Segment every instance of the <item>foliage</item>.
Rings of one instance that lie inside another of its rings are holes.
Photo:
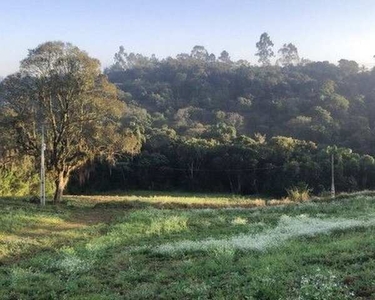
[[[105,71],[110,80],[128,94],[133,106],[147,111],[149,121],[139,123],[145,135],[145,141],[140,154],[130,158],[122,157],[121,168],[110,168],[111,181],[107,180],[108,173],[102,174],[95,172],[91,173],[92,184],[78,185],[74,178],[70,186],[70,192],[90,192],[95,185],[101,191],[132,189],[147,189],[228,192],[245,194],[264,193],[285,197],[285,191],[305,181],[317,194],[329,190],[330,180],[329,157],[324,149],[333,145],[352,153],[340,154],[336,161],[336,187],[339,192],[375,188],[374,168],[371,163],[365,168],[362,162],[364,154],[371,157],[375,154],[372,145],[374,141],[375,109],[372,85],[375,80],[374,71],[359,70],[353,61],[342,60],[336,65],[326,62],[315,62],[299,59],[297,46],[287,42],[280,50],[280,66],[272,66],[273,44],[269,35],[265,32],[257,45],[259,57],[265,66],[255,66],[243,61],[232,61],[228,52],[224,50],[216,61],[203,46],[195,46],[190,54],[183,54],[161,60],[156,59],[146,65],[140,60],[129,68],[109,68]],[[97,166],[97,172],[103,172],[107,167]],[[262,136],[263,143],[257,140],[256,136]],[[156,145],[155,140],[164,141]],[[208,145],[202,149],[203,142]],[[173,131],[175,135],[166,134]]]
[[[96,59],[90,58],[87,54],[71,44],[59,42],[47,42],[29,51],[28,55],[21,63],[20,71],[4,79],[1,84],[3,102],[0,108],[0,113],[5,121],[5,128],[14,135],[17,143],[16,151],[38,158],[40,154],[40,129],[42,125],[47,128],[46,143],[46,157],[47,169],[56,184],[55,201],[59,201],[69,178],[71,172],[98,156],[109,159],[113,158],[116,153],[128,151],[132,152],[137,149],[136,143],[126,143],[127,139],[131,140],[132,132],[124,127],[121,123],[121,118],[124,113],[124,103],[118,100],[116,87],[107,81],[106,77],[100,74],[100,63]]]
[[[255,55],[259,56],[259,62],[263,64],[264,65],[270,65],[270,58],[274,56],[274,52],[273,52],[272,48],[274,45],[269,36],[266,32],[260,36],[260,40],[259,41],[256,45],[258,51]]]
[[[299,299],[307,300],[308,299],[315,300],[334,299],[351,299],[354,295],[347,286],[341,284],[336,275],[329,271],[325,272],[318,267],[315,274],[310,274],[301,278],[301,286],[299,292]]]
[[[298,49],[293,43],[287,43],[281,48],[279,64],[272,66],[273,44],[269,35],[264,32],[258,44],[258,53],[265,65],[257,66],[243,60],[235,61],[225,49],[217,58],[201,45],[194,46],[191,51],[163,59],[127,52],[123,46],[115,55],[114,64],[105,70],[105,76],[100,73],[97,62],[75,47],[59,43],[47,43],[33,50],[22,64],[21,70],[40,62],[37,58],[50,48],[58,50],[60,46],[94,70],[96,80],[83,78],[82,82],[90,82],[85,93],[94,85],[102,90],[100,97],[84,98],[91,103],[99,104],[94,109],[99,120],[85,127],[84,139],[77,142],[79,135],[66,133],[69,142],[80,154],[69,161],[76,162],[69,173],[71,180],[68,187],[70,193],[81,193],[136,189],[200,191],[243,194],[267,193],[276,196],[286,196],[286,190],[304,181],[317,195],[329,189],[330,173],[328,146],[335,146],[340,150],[335,160],[336,190],[346,192],[375,188],[374,148],[375,134],[375,99],[374,95],[375,71],[359,69],[357,62],[341,59],[337,65],[327,62],[314,62],[304,59],[299,61]],[[17,133],[11,123],[17,116],[8,109],[8,96],[23,95],[28,89],[23,89],[25,82],[36,83],[28,77],[18,74],[9,77],[2,82],[3,90],[9,93],[0,97],[0,125],[7,129],[0,132],[0,161],[6,161],[6,169],[22,152],[19,144],[31,147],[23,138],[34,140],[36,156],[39,152],[39,131],[31,129],[40,125],[28,125]],[[61,78],[48,86],[57,96],[64,92],[55,88],[57,83],[64,91],[69,82]],[[52,137],[51,123],[47,129],[47,157],[53,157]],[[74,80],[82,77],[71,71],[73,75],[64,77]],[[48,158],[49,170],[56,169]],[[71,132],[77,131],[77,126],[71,126]],[[26,105],[26,112],[30,112],[31,106]],[[33,169],[35,175],[38,169],[37,164]],[[13,156],[15,148],[19,153]]]
[[[8,167],[0,167],[0,196],[20,196],[39,195],[40,191],[40,184],[39,175],[33,171],[33,163],[31,157],[26,157]],[[50,177],[46,177],[46,193],[48,196],[52,196],[54,192],[54,186],[53,182]]]
[[[327,62],[298,63],[296,46],[288,42],[280,53],[284,67],[270,65],[263,67],[228,60],[229,53],[224,50],[222,59],[211,61],[207,59],[208,51],[201,46],[194,47],[190,54],[162,60],[154,60],[145,66],[141,60],[130,68],[119,69],[114,66],[106,70],[109,79],[129,95],[132,103],[141,109],[146,109],[151,119],[163,120],[163,124],[151,123],[151,127],[167,126],[175,130],[179,136],[190,137],[213,137],[215,131],[211,129],[223,123],[234,127],[238,135],[244,134],[248,136],[259,133],[272,137],[277,135],[288,136],[325,145],[337,144],[342,147],[347,147],[363,154],[374,154],[371,144],[374,138],[372,133],[375,106],[371,87],[375,78],[373,71],[359,71],[351,61],[341,60],[338,66]]]
[[[281,56],[278,61],[278,63],[282,65],[282,66],[295,65],[299,64],[300,60],[297,47],[294,44],[290,43],[288,44],[284,44],[283,46],[278,52]]]
[[[150,190],[177,190],[242,194],[266,194],[274,196],[288,196],[286,191],[304,182],[317,194],[321,193],[330,189],[331,179],[331,164],[330,148],[320,147],[311,142],[303,141],[287,137],[276,137],[269,139],[257,135],[252,138],[241,136],[235,138],[224,135],[219,139],[183,138],[176,136],[173,131],[159,130],[151,133],[144,145],[141,153],[130,158],[124,157],[120,159],[118,164],[109,168],[104,164],[97,162],[91,168],[87,168],[89,181],[80,181],[79,173],[74,173],[68,190],[72,193],[84,193],[107,192],[117,190],[135,189]],[[336,186],[338,192],[375,188],[375,164],[372,156],[356,154],[345,148],[338,148],[335,163]],[[302,190],[297,191],[303,199],[309,196]]]
[[[305,201],[309,200],[311,196],[310,193],[313,191],[306,185],[299,185],[301,186],[296,186],[291,188],[287,190],[287,196],[289,200],[294,201]]]

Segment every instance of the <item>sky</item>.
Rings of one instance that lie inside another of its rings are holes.
[[[204,45],[209,52],[218,56],[222,50],[226,49],[234,60],[246,59],[253,63],[257,63],[255,45],[261,33],[268,32],[275,45],[275,51],[285,43],[293,42],[297,47],[301,57],[317,61],[327,60],[334,63],[342,58],[355,60],[370,67],[375,65],[375,0],[215,0],[106,0],[0,0],[0,76],[5,76],[18,70],[20,60],[27,56],[27,51],[46,41],[55,40],[70,42],[101,61],[104,68],[113,62],[114,54],[122,44],[128,52],[135,52],[147,55],[154,54],[160,58],[188,52],[196,45]]]

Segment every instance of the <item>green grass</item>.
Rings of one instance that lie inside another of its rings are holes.
[[[65,205],[40,207],[15,199],[0,199],[0,299],[229,299],[374,299],[375,293],[375,194],[369,192],[355,195],[346,195],[335,201],[318,199],[309,202],[276,206],[251,207],[245,203],[258,200],[218,195],[211,196],[179,194],[171,195],[142,193],[135,195],[76,197],[69,196]],[[182,205],[186,200],[188,207]]]

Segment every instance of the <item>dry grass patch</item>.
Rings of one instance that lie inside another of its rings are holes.
[[[97,195],[77,196],[70,195],[65,197],[66,200],[74,205],[103,208],[104,207],[125,208],[129,209],[151,207],[163,209],[175,209],[208,208],[244,207],[245,208],[258,207],[267,206],[267,199],[255,197],[248,197],[229,195],[207,195],[203,194],[199,195],[187,194],[174,194],[168,195],[164,194],[142,193],[134,194],[110,196]]]

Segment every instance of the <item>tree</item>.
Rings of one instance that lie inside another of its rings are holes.
[[[213,63],[216,61],[216,56],[212,53],[208,56],[207,60],[208,62]]]
[[[294,44],[290,43],[288,44],[284,44],[283,47],[277,52],[279,53],[281,57],[279,58],[278,63],[279,63],[283,66],[293,65],[297,65],[300,61],[300,60],[297,47]]]
[[[342,59],[338,61],[339,65],[339,67],[346,76],[358,73],[360,69],[358,63],[352,60],[351,60]]]
[[[362,173],[362,180],[361,185],[362,183],[362,188],[365,189],[367,188],[368,176],[369,173],[373,170],[375,163],[375,161],[373,157],[368,155],[365,155],[360,158],[360,165]]]
[[[23,153],[38,158],[40,151],[39,135],[41,126],[45,126],[47,130],[46,143],[46,160],[47,168],[54,180],[56,188],[54,198],[55,203],[59,201],[68,182],[71,172],[97,157],[109,159],[114,159],[117,154],[127,151],[134,152],[139,149],[138,138],[120,123],[125,109],[125,104],[118,99],[116,87],[107,81],[106,77],[101,73],[99,61],[90,57],[87,53],[68,43],[58,42],[47,42],[31,50],[26,58],[21,62],[20,71],[7,77],[1,84],[3,102],[0,108],[0,114],[6,118],[6,125],[14,130],[18,149]]]
[[[350,103],[346,98],[336,93],[336,89],[337,85],[334,81],[330,80],[328,80],[322,85],[320,98],[325,106],[332,112],[336,113],[342,111],[347,111],[349,107]]]
[[[217,59],[221,62],[226,63],[230,63],[232,62],[228,52],[225,50],[224,49],[221,53],[219,58]]]
[[[337,147],[336,145],[332,146],[328,146],[325,151],[331,158],[331,192],[332,196],[335,196],[336,189],[335,186],[335,178],[338,178],[337,177],[342,180],[343,174],[343,169],[344,165],[343,163],[343,159],[348,157],[352,154],[352,150],[348,148]]]
[[[128,54],[125,51],[125,50],[124,46],[121,46],[120,45],[119,50],[114,56],[114,65],[112,66],[112,70],[125,70],[129,67],[127,61]]]
[[[202,46],[197,45],[195,46],[194,46],[191,52],[191,57],[198,60],[207,61],[209,57],[208,51]]]
[[[260,37],[260,40],[256,44],[258,51],[255,55],[260,57],[258,61],[263,65],[270,65],[270,60],[274,55],[272,48],[274,45],[269,36],[268,33],[264,32]]]
[[[203,139],[199,139],[194,138],[180,142],[176,151],[178,155],[179,159],[178,161],[181,165],[181,167],[187,168],[187,172],[189,180],[190,180],[191,188],[194,189],[195,179],[199,172],[207,156],[208,150],[215,145],[215,142]]]
[[[124,46],[120,46],[118,51],[114,56],[114,63],[110,68],[110,70],[106,70],[107,72],[112,71],[122,71],[133,68],[138,67],[144,67],[149,66],[154,64],[159,60],[155,57],[154,53],[150,58],[141,54],[132,52],[130,53],[125,52],[125,50]]]

